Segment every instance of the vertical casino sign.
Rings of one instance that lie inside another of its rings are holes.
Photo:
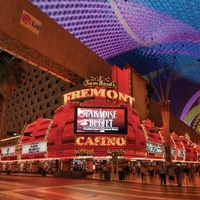
[[[39,35],[41,26],[41,22],[29,13],[27,11],[23,10],[22,13],[20,20],[20,24],[31,31],[32,32],[36,34],[37,35]]]
[[[74,133],[76,134],[76,146],[105,146],[121,147],[126,145],[126,141],[125,136],[127,133],[127,108],[119,106],[120,107],[110,107],[102,105],[97,107],[90,105],[85,106],[81,105],[75,107]],[[81,90],[66,94],[64,97],[65,101],[64,102],[76,100],[80,98],[83,100],[83,98],[87,99],[93,97],[103,97],[112,100],[116,101],[118,99],[121,103],[121,101],[128,102],[132,105],[135,99],[131,97],[118,92],[115,90],[116,82],[110,80],[110,78],[105,78],[101,76],[96,77],[91,77],[90,79],[86,79],[82,84],[87,88]]]

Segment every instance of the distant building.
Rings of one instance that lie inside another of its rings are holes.
[[[24,84],[20,88],[16,88],[11,97],[8,104],[6,120],[5,127],[5,133],[8,131],[14,131],[19,134],[23,128],[26,123],[34,122],[37,118],[41,117],[48,118],[53,118],[55,109],[62,105],[63,101],[63,96],[66,92],[66,90],[70,88],[70,84],[57,78],[52,75],[37,68],[32,67],[32,66],[27,64],[26,69],[27,73],[24,77]]]

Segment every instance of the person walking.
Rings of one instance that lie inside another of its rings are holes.
[[[103,168],[101,164],[99,168],[100,175],[100,179],[104,178],[103,177]]]
[[[108,164],[107,167],[107,180],[111,180],[111,176],[112,168],[110,164]]]
[[[108,179],[107,174],[107,165],[104,165],[103,168],[104,180],[107,180]]]
[[[136,168],[133,164],[132,169],[132,178],[135,179],[136,169]]]
[[[186,181],[187,187],[188,185],[191,181],[190,173],[190,169],[189,164],[185,164],[187,165],[183,168],[185,169],[183,170],[186,176],[185,175],[186,179]]]
[[[166,181],[167,169],[164,165],[165,164],[163,164],[160,169],[160,175],[161,185],[164,185],[162,184],[166,185]]]
[[[143,183],[147,178],[148,177],[146,177],[148,173],[147,168],[145,165],[142,165],[140,169],[141,177]]]
[[[193,184],[194,186],[195,182],[195,178],[196,170],[193,164],[191,164],[190,167],[190,174],[189,172],[190,176],[191,184]]]
[[[182,187],[182,170],[180,165],[177,165],[175,168],[175,173],[178,186],[178,187]]]
[[[130,180],[132,183],[133,179],[135,179],[135,166],[130,166]]]
[[[174,167],[175,166],[171,165],[168,170],[169,179],[170,185],[174,182],[175,178],[175,174]]]
[[[148,166],[148,171],[150,176],[150,180],[153,180],[154,178],[154,168],[151,163],[149,167]]]
[[[141,166],[140,168],[137,164],[136,167],[136,172],[138,176],[140,176],[141,170],[140,171]]]

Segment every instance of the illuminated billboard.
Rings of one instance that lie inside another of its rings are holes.
[[[118,108],[110,107],[75,107],[75,115],[74,132],[77,133],[100,133],[121,134],[127,134],[127,112],[126,108],[122,108],[116,107]]]

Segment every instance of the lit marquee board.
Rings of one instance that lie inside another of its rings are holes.
[[[9,147],[5,147],[1,148],[1,156],[11,156],[15,155],[15,146],[11,146]]]
[[[39,153],[46,152],[47,150],[47,142],[45,141],[43,142],[35,142],[30,144],[26,144],[22,146],[22,154],[30,154]]]
[[[178,157],[182,157],[181,158],[185,157],[185,151],[183,150],[178,149]]]
[[[155,154],[162,154],[163,153],[163,149],[161,144],[159,144],[147,142],[146,145],[146,150],[148,153]]]

